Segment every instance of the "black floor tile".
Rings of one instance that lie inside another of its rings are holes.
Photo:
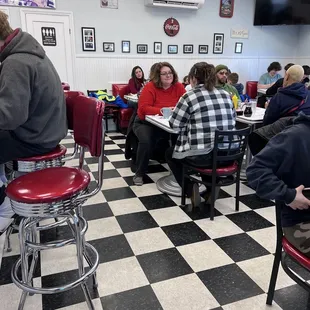
[[[240,267],[235,264],[230,264],[232,265],[228,265],[196,273],[208,289],[213,295],[221,305],[223,305],[235,302],[244,299],[259,295],[265,292],[249,277],[244,273]]]
[[[147,171],[148,174],[155,173],[164,172],[168,171],[165,167],[159,164],[155,164],[157,165],[149,165]]]
[[[114,189],[104,190],[102,191],[105,197],[108,202],[111,201],[120,200],[122,199],[135,198],[136,196],[130,187],[124,187],[122,188],[118,188]]]
[[[201,203],[199,207],[197,207],[192,210],[191,206],[189,205],[188,205],[183,209],[186,214],[194,221],[202,219],[210,218],[210,208],[205,205],[205,203]],[[215,211],[215,217],[223,215],[217,209],[216,208]]]
[[[225,189],[225,187],[222,187],[224,188],[220,190],[219,194],[218,199],[228,198],[232,197],[231,195],[224,191]]]
[[[275,205],[272,201],[264,199],[259,198],[256,194],[250,194],[252,195],[248,195],[240,196],[240,202],[244,203],[245,205],[254,210],[266,207],[274,206]]]
[[[107,203],[101,203],[99,204],[91,205],[87,205],[83,206],[83,217],[88,221],[109,217],[114,215]]]
[[[57,228],[53,228],[48,230],[41,231],[40,234],[40,242],[43,243],[50,242],[54,241],[59,240],[71,239],[73,236],[72,232],[69,226],[65,225],[66,226],[58,226]]]
[[[114,141],[110,140],[106,140],[105,143],[107,145],[111,145],[115,144]]]
[[[11,271],[13,267],[16,262],[20,257],[19,255],[15,255],[13,256],[3,257],[2,260],[0,272],[0,286],[2,285],[9,284],[13,282],[11,278]],[[34,278],[40,277],[41,275],[41,270],[40,255],[39,255],[36,267],[34,274]],[[18,275],[19,279],[21,279],[21,273],[19,268]],[[29,260],[29,265],[30,267],[31,260]]]
[[[105,150],[104,153],[106,156],[113,155],[125,154],[124,153],[121,149],[113,149],[111,150]]]
[[[124,136],[118,136],[120,135],[114,136],[110,136],[112,135],[108,136],[111,138],[109,139],[113,139],[111,140],[118,142],[115,140],[121,140],[126,139],[126,136],[122,135]]]
[[[103,309],[132,310],[161,310],[162,308],[151,286],[146,286],[115,294],[111,295],[101,298]]]
[[[145,207],[149,210],[151,210],[176,206],[176,204],[171,198],[164,194],[158,194],[160,195],[147,196],[143,197],[139,197],[139,198]]]
[[[122,149],[124,149],[126,145],[124,144],[116,144]]]
[[[88,157],[90,158],[85,158],[85,162],[89,165],[90,164],[98,164],[98,159],[99,161],[98,157]],[[108,162],[110,161],[106,158],[108,157],[104,157],[104,162]]]
[[[142,230],[151,228],[158,227],[158,225],[151,215],[147,212],[137,212],[139,213],[135,213],[117,216],[116,218],[118,222],[124,233],[125,233]]]
[[[127,240],[124,235],[119,235],[107,238],[92,240],[88,242],[95,247],[99,254],[99,263],[103,263],[115,260],[122,259],[127,257],[134,256],[134,254]]]
[[[249,235],[245,234],[239,234],[222,238],[214,239],[214,242],[224,250],[233,260],[233,261],[237,262],[257,257],[265,255],[270,254],[269,252],[253,239]]]
[[[310,309],[309,293],[297,284],[275,291],[274,300],[283,310],[303,310]]]
[[[247,212],[242,212],[229,215],[227,215],[227,217],[244,231],[247,232],[254,230],[256,230],[270,227],[274,226],[274,225],[264,218],[255,212],[253,211],[249,211]]]
[[[211,239],[209,237],[196,223],[192,222],[186,222],[188,223],[184,223],[168,226],[162,227],[162,229],[166,234],[175,246],[179,246],[197,242]]]
[[[121,176],[117,170],[116,169],[113,169],[109,170],[104,170],[103,174],[103,178],[104,180],[112,178],[121,177]],[[97,172],[92,172],[93,175],[96,180],[98,180],[99,173],[96,171]]]
[[[133,180],[133,176],[129,176],[127,177],[123,177],[123,179],[127,182],[128,186],[134,186]],[[155,182],[148,176],[148,175],[144,175],[143,180],[144,184],[151,184]]]
[[[123,160],[125,161],[120,161],[112,162],[112,163],[116,169],[126,168],[130,168],[131,166],[131,160]]]
[[[193,271],[182,256],[175,247],[171,249],[169,249],[150,253],[137,256],[139,262],[150,283],[153,283],[161,281],[192,273]]]
[[[43,310],[48,310],[61,308],[66,307],[83,302],[85,301],[85,297],[83,291],[80,286],[77,287],[65,292],[49,295],[42,295]],[[61,286],[67,283],[72,282],[78,278],[78,270],[72,270],[70,271],[64,272],[50,275],[42,277],[42,287],[54,287]],[[92,278],[87,280],[87,284],[92,299],[99,298],[98,290],[93,289],[92,282]]]

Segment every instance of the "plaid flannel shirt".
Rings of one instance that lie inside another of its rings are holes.
[[[170,127],[180,131],[174,151],[173,157],[179,159],[187,157],[208,154],[213,150],[214,144],[215,129],[224,130],[234,130],[236,115],[230,95],[225,91],[221,89],[215,89],[210,92],[202,85],[199,85],[181,97],[169,121]]]

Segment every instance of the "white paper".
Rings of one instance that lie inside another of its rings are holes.
[[[114,9],[118,9],[118,0],[100,0],[101,9],[102,8],[107,8]]]
[[[249,37],[249,33],[248,29],[238,29],[232,28],[231,31],[231,38],[237,38],[248,39]]]

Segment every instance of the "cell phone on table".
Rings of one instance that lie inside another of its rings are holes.
[[[310,187],[306,188],[302,191],[302,192],[305,197],[310,200]]]

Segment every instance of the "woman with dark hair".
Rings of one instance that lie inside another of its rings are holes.
[[[214,145],[214,137],[216,129],[223,130],[233,130],[235,127],[235,112],[232,101],[229,94],[225,90],[215,88],[216,82],[215,67],[205,62],[201,62],[195,64],[191,69],[189,75],[190,82],[193,88],[181,97],[169,121],[170,127],[180,131],[175,147],[169,148],[166,152],[166,160],[177,181],[181,187],[182,177],[182,163],[185,162],[193,166],[200,167],[212,167],[212,152]],[[186,179],[185,190],[187,196],[192,198],[192,205],[196,206],[200,203],[199,189],[197,185]],[[209,195],[210,190],[206,192]]]
[[[136,157],[136,171],[133,180],[135,185],[143,186],[143,178],[146,173],[150,157],[158,140],[162,138],[168,139],[169,138],[166,132],[155,126],[145,121],[145,116],[161,114],[160,110],[165,107],[169,107],[174,108],[179,99],[185,92],[184,86],[178,82],[178,77],[176,72],[172,65],[166,62],[162,62],[157,64],[153,69],[151,81],[145,85],[139,99],[138,113],[133,126],[133,130],[139,141]]]
[[[258,84],[258,89],[267,89],[271,87],[274,83],[282,77],[278,72],[282,70],[281,64],[278,62],[272,62],[267,69],[267,73],[263,74],[260,78]]]
[[[140,66],[136,66],[132,69],[131,78],[128,83],[129,90],[131,94],[135,94],[139,93],[145,82],[144,73],[141,67]]]

